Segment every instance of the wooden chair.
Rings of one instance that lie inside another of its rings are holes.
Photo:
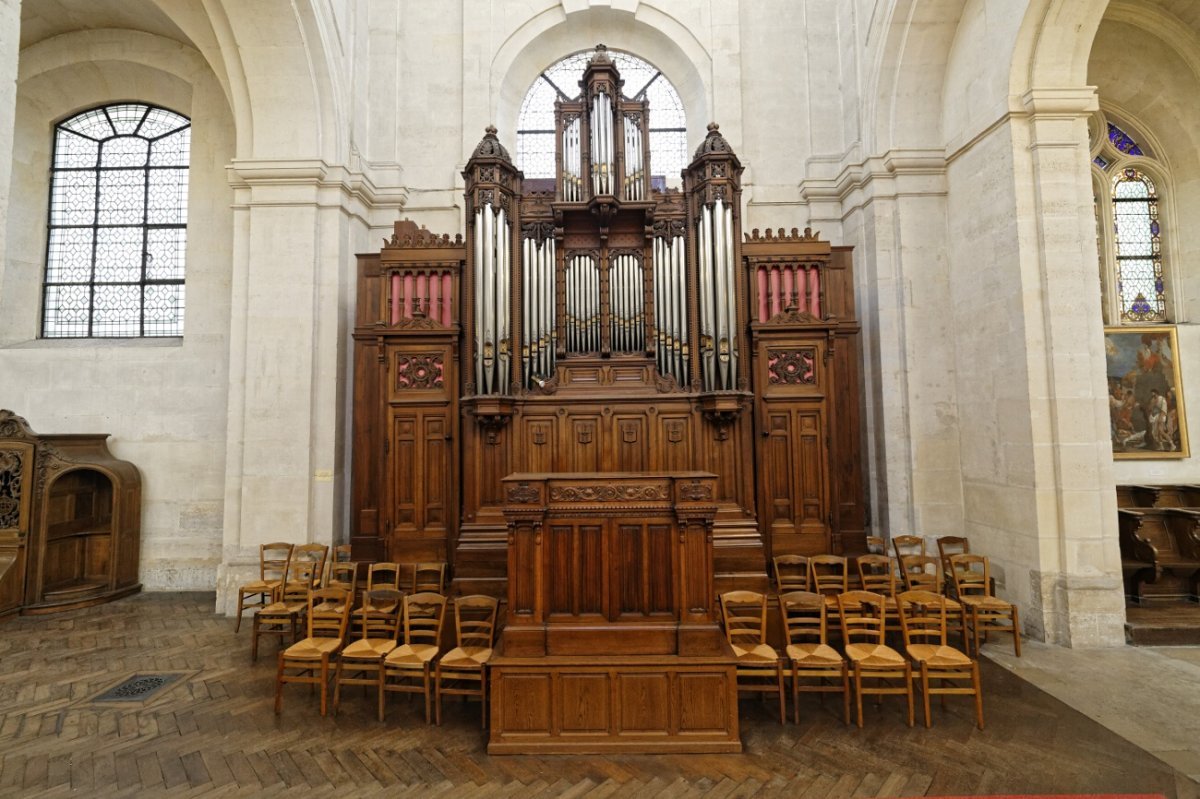
[[[848,590],[848,563],[845,557],[827,554],[809,557],[810,575],[809,587],[811,591],[823,595],[832,606],[836,606],[835,596]]]
[[[806,591],[794,591],[779,595],[780,611],[784,623],[786,646],[786,657],[790,665],[789,671],[792,685],[794,723],[799,724],[799,696],[801,692],[814,692],[822,695],[828,692],[842,692],[844,723],[848,724],[850,719],[850,702],[849,673],[845,659],[839,652],[827,644],[827,610],[825,600],[818,594]],[[817,679],[817,684],[801,684],[801,679]],[[827,679],[838,680],[835,684],[826,683]]]
[[[777,587],[780,593],[809,590],[809,559],[801,555],[790,554],[775,556],[772,560],[773,572]]]
[[[922,591],[910,591],[900,594],[900,612],[906,653],[918,668],[923,702],[925,726],[931,727],[930,698],[932,694],[941,695],[943,704],[945,695],[974,695],[977,726],[981,731],[984,727],[981,686],[978,663],[959,650],[947,644],[947,598],[938,594]],[[954,685],[964,681],[970,686]],[[935,685],[932,680],[941,681]]]
[[[719,595],[726,637],[737,659],[737,675],[738,689],[763,693],[774,692],[778,694],[780,723],[785,723],[786,714],[782,664],[779,655],[766,641],[767,597],[761,593],[749,591],[734,591]]]
[[[235,634],[239,631],[243,614],[246,609],[265,606],[276,597],[281,585],[286,578],[288,566],[292,554],[293,544],[284,542],[260,544],[260,572],[259,579],[239,586],[238,611],[235,627]],[[259,600],[247,603],[246,599],[255,597]]]
[[[307,605],[311,588],[315,566],[311,561],[291,561],[288,567],[287,573],[276,600],[258,609],[253,616],[251,653],[253,662],[257,661],[260,636],[275,636],[279,638],[281,647],[285,635],[290,635],[290,642],[295,642],[298,638],[298,629],[299,621]]]
[[[308,562],[313,564],[309,585],[309,589],[321,587],[321,581],[325,575],[325,566],[329,549],[328,545],[312,543],[308,544],[296,545],[293,549],[292,562]]]
[[[440,642],[447,601],[445,596],[430,591],[406,595],[403,601],[403,643],[391,651],[384,659],[384,692],[423,693],[425,700],[425,714],[427,725],[433,719],[431,710],[433,691],[431,667],[440,650]],[[379,707],[379,720],[384,721],[384,704]]]
[[[849,662],[854,680],[857,710],[857,727],[863,728],[862,700],[864,695],[905,695],[907,700],[907,725],[913,727],[914,709],[911,663],[885,643],[886,617],[886,604],[882,595],[865,591],[852,591],[837,596],[846,657]],[[886,681],[897,679],[903,681],[900,687]],[[864,678],[879,682],[874,685],[864,684]]]
[[[479,696],[481,705],[482,725],[486,729],[488,715],[486,666],[492,656],[499,600],[489,596],[472,595],[456,598],[454,604],[456,638],[457,646],[439,659],[436,667],[435,682],[437,725],[441,725],[442,695]]]
[[[334,714],[338,712],[342,685],[376,686],[377,702],[381,714],[383,701],[383,660],[398,645],[397,638],[400,626],[403,594],[394,588],[378,588],[366,591],[362,607],[355,611],[361,621],[361,637],[351,642],[344,648],[338,661],[335,675]]]
[[[889,625],[887,631],[899,634],[901,630],[896,593],[896,579],[893,561],[887,555],[861,555],[855,560],[862,590],[882,595],[885,601]]]
[[[873,554],[886,555],[886,544],[884,540],[881,536],[867,536],[866,539],[867,550],[868,554]]]
[[[382,589],[390,589],[404,595],[400,588],[401,574],[401,568],[399,564],[394,562],[378,562],[368,565],[367,572],[366,592]],[[352,615],[352,629],[360,632],[363,615],[363,607],[354,611]]]
[[[1000,632],[1012,635],[1015,655],[1020,658],[1020,629],[1017,606],[991,595],[991,581],[989,560],[984,556],[968,554],[950,555],[950,560],[955,589],[964,612],[964,619],[970,631],[971,643],[968,651],[978,658],[981,640],[986,643],[988,632]]]
[[[926,555],[926,547],[924,537],[913,535],[900,535],[892,538],[893,551],[898,563],[905,557],[913,555]]]
[[[832,616],[831,623],[836,621],[838,610],[836,596],[849,590],[849,582],[848,563],[845,557],[827,554],[809,557],[810,575],[810,590],[823,596],[827,605],[827,613]]]
[[[279,655],[275,693],[275,713],[280,714],[282,706],[282,690],[285,683],[294,682],[320,686],[320,712],[323,717],[327,715],[327,703],[330,659],[341,647],[345,637],[350,613],[349,593],[336,587],[313,590],[308,597],[307,637],[291,645]]]
[[[446,577],[446,562],[431,562],[429,563],[416,563],[413,569],[413,578],[412,591],[416,593],[425,592],[444,593]]]
[[[949,556],[956,554],[966,554],[970,552],[968,539],[960,536],[940,536],[936,541],[938,556],[941,561],[947,589],[942,592],[945,596],[957,596],[953,586],[952,571],[949,562]]]
[[[358,564],[353,562],[330,561],[328,565],[327,574],[322,587],[332,587],[341,588],[349,592],[352,607],[356,604],[357,582],[357,570]]]
[[[945,596],[947,582],[944,575],[940,559],[930,555],[908,555],[900,558],[900,568],[905,591],[927,591]],[[963,605],[955,599],[947,598],[947,606],[951,627],[958,632],[965,648],[969,651],[967,639],[966,612]]]

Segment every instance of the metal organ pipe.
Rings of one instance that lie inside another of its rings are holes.
[[[725,294],[726,316],[730,322],[730,341],[728,345],[730,356],[730,371],[725,387],[729,390],[736,389],[738,384],[738,311],[737,268],[733,261],[733,209],[726,205],[725,213]]]
[[[713,390],[715,386],[715,323],[714,304],[712,232],[712,208],[705,206],[701,208],[700,229],[698,240],[700,289],[700,325],[701,369],[702,385],[704,390]]]
[[[727,267],[725,260],[724,202],[719,198],[715,203],[712,214],[713,234],[713,283],[715,291],[716,325],[716,340],[715,340],[718,389],[726,388],[728,375],[729,329],[728,309],[723,296],[725,288],[724,277]]]
[[[489,209],[486,205],[475,212],[474,245],[475,324],[476,391],[481,394],[487,393],[484,388],[485,304],[482,300],[484,291],[484,212]]]
[[[674,334],[673,353],[676,363],[676,375],[680,385],[687,385],[689,380],[689,352],[688,348],[689,334],[688,324],[685,256],[686,250],[684,236],[676,236],[672,248],[672,262],[674,277],[669,287],[673,294],[673,306]]]
[[[507,389],[511,353],[510,330],[510,320],[511,252],[510,227],[505,209],[501,207],[498,212],[496,241],[497,253],[496,288],[496,307],[497,327],[496,340],[498,348],[496,386],[498,393],[505,393]]]

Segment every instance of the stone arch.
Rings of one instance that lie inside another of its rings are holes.
[[[871,73],[873,84],[865,94],[864,119],[875,121],[864,129],[864,144],[868,153],[875,154],[899,148],[936,147],[942,143],[941,115],[926,112],[931,108],[941,108],[946,69],[962,12],[968,0],[898,0],[888,10],[888,14],[876,21],[870,38],[882,37]]]
[[[666,14],[643,3],[636,14],[608,8],[590,8],[565,15],[557,5],[531,18],[513,32],[499,47],[491,62],[491,112],[503,137],[512,135],[523,96],[541,71],[566,55],[591,49],[599,42],[637,55],[660,69],[676,88],[687,112],[689,142],[695,142],[703,137],[712,109],[712,56],[688,29]],[[483,125],[467,123],[467,135],[478,139]],[[613,40],[612,31],[621,31],[620,41]]]

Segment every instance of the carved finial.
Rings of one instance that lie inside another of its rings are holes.
[[[489,124],[485,129],[485,135],[474,151],[472,158],[487,157],[491,157],[498,158],[506,162],[511,163],[511,159],[508,152],[499,141],[497,137],[497,128],[493,125]]]
[[[606,45],[600,43],[595,46],[594,53],[590,61],[594,63],[607,63],[611,62]]]
[[[708,134],[695,153],[694,158],[698,158],[706,154],[714,153],[733,154],[727,142],[719,132],[719,125],[715,122],[710,122],[707,126]]]

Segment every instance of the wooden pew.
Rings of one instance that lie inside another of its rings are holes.
[[[1174,485],[1117,485],[1118,508],[1200,508],[1200,485],[1176,484]]]
[[[1200,568],[1200,541],[1196,528],[1200,521],[1200,511],[1157,508],[1123,508],[1118,510],[1123,573],[1125,577],[1127,594],[1136,601],[1143,602],[1158,599],[1177,599],[1196,594],[1196,583]]]

